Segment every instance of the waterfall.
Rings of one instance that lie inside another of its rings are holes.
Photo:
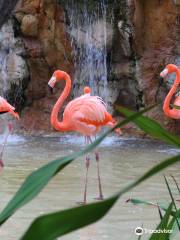
[[[27,82],[29,78],[29,74],[27,65],[26,60],[22,57],[26,54],[24,44],[21,38],[15,35],[14,28],[15,20],[11,17],[2,27],[0,30],[0,95],[7,99],[10,103],[16,107],[16,109],[19,109],[24,100],[23,97],[23,87],[26,86],[25,82]]]
[[[108,92],[107,69],[107,49],[108,45],[112,40],[112,29],[111,22],[113,14],[113,9],[109,14],[109,8],[107,12],[107,0],[93,1],[89,1],[83,0],[79,1],[73,0],[67,0],[65,4],[66,15],[67,23],[67,31],[71,38],[71,42],[73,49],[73,53],[75,68],[73,83],[73,94],[75,97],[83,94],[83,90],[84,86],[90,86],[92,90],[92,94],[101,96],[105,102],[108,102]],[[110,16],[110,21],[106,19]]]

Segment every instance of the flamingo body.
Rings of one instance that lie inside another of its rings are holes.
[[[109,122],[112,121],[112,117],[106,110],[105,104],[104,103],[101,98],[100,98],[96,96],[90,96],[89,94],[85,94],[80,97],[77,98],[68,103],[65,109],[63,116],[63,122],[65,126],[66,124],[66,129],[64,130],[72,131],[76,131],[86,136],[90,136],[94,135],[99,131],[100,131],[101,126],[105,125]]]

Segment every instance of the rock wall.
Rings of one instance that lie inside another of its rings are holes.
[[[24,57],[26,61],[29,73],[29,82],[24,93],[26,99],[23,111],[22,112],[20,127],[26,131],[51,130],[50,123],[50,112],[54,103],[58,97],[57,95],[51,96],[48,91],[47,83],[52,74],[55,69],[61,69],[65,71],[72,72],[73,68],[71,53],[71,49],[68,38],[64,30],[64,14],[62,10],[55,0],[50,1],[46,0],[36,0],[32,1],[28,0],[23,0],[17,5],[15,13],[15,18],[17,19],[19,28],[18,33],[23,42],[26,53]]]
[[[9,17],[11,12],[14,8],[16,5],[18,1],[19,0],[0,0],[0,14],[1,12],[0,19],[0,29],[2,26],[6,21]]]
[[[136,64],[135,52],[133,48],[133,37],[134,27],[132,23],[131,17],[132,13],[132,7],[133,1],[130,5],[129,1],[119,1],[119,7],[115,9],[114,28],[114,34],[111,48],[108,55],[109,67],[110,71],[109,72],[108,80],[109,84],[111,102],[115,103],[137,110],[144,106],[142,99],[142,92],[139,85],[136,74]]]
[[[17,111],[21,110],[24,102],[24,89],[26,88],[29,77],[29,73],[28,68],[26,61],[23,57],[25,53],[24,43],[20,37],[15,36],[15,28],[14,30],[15,20],[12,18],[5,23],[1,29],[0,34],[0,94],[6,97],[10,103],[16,107]]]
[[[141,90],[143,94],[143,99],[145,106],[151,105],[151,104],[163,102],[172,84],[172,80],[169,78],[169,84],[161,81],[159,75],[160,71],[169,63],[178,63],[177,61],[179,53],[176,51],[176,47],[179,43],[177,37],[178,28],[177,23],[177,7],[172,0],[163,1],[155,0],[150,1],[140,0],[135,0],[133,6],[134,8],[132,12],[132,22],[134,26],[134,47],[136,55],[137,73],[137,79]],[[160,104],[155,110],[150,113],[150,116],[159,121],[166,127],[171,130],[178,132],[179,130],[179,126],[178,121],[172,120],[166,118],[162,110],[162,104]]]

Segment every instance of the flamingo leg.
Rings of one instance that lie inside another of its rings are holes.
[[[95,157],[97,165],[97,171],[98,183],[99,193],[99,197],[95,198],[95,199],[99,200],[103,200],[102,186],[101,181],[100,173],[99,160],[100,160],[99,153],[97,152],[95,152]],[[90,137],[88,137],[90,142],[92,143],[92,141]]]
[[[89,156],[86,156],[86,161],[85,159],[86,163],[86,173],[85,182],[84,197],[83,203],[86,204],[87,189],[88,181],[88,172],[90,163],[90,159]]]
[[[96,151],[95,155],[97,166],[97,171],[98,179],[99,193],[99,197],[95,199],[99,200],[103,200],[102,186],[101,181],[100,172],[99,161],[100,159],[98,151],[97,153]]]
[[[4,151],[7,141],[8,137],[12,131],[13,128],[11,124],[10,123],[6,123],[6,127],[4,140],[2,144],[2,148],[0,154],[0,168],[3,168],[4,166],[3,160],[1,159],[3,159],[3,155]]]
[[[83,200],[83,201],[79,203],[82,204],[86,204],[87,198],[87,192],[88,178],[88,172],[90,164],[90,158],[88,154],[87,153],[85,160],[86,169],[85,182],[84,193],[83,197],[84,195]],[[85,138],[85,143],[88,144],[89,144],[89,140],[86,136]]]

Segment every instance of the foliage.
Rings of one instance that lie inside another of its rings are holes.
[[[133,122],[146,133],[150,135],[151,136],[166,142],[166,143],[175,145],[178,147],[180,147],[180,138],[168,132],[158,123],[156,121],[149,118],[145,116],[140,116],[142,117],[132,119]],[[127,117],[131,116],[134,112],[122,107],[117,107],[118,111],[120,112]]]
[[[164,206],[167,204],[162,204],[150,202],[138,199],[128,199],[127,202],[130,202],[136,205],[143,204],[147,205],[148,206],[153,206],[158,207],[158,211],[161,209],[165,211],[165,213],[163,217],[161,211],[160,212],[160,216],[161,220],[159,224],[156,229],[157,230],[166,230],[167,232],[162,232],[161,234],[154,232],[151,236],[149,240],[165,240],[172,239],[180,230],[180,226],[179,222],[180,218],[180,209],[178,210],[176,206],[176,201],[173,196],[171,188],[166,177],[164,175],[166,185],[169,192],[170,198],[171,198],[171,202],[169,206]],[[173,178],[177,187],[179,193],[179,187],[177,184],[177,182],[173,176]],[[168,232],[168,230],[171,230],[171,233],[170,231]]]

